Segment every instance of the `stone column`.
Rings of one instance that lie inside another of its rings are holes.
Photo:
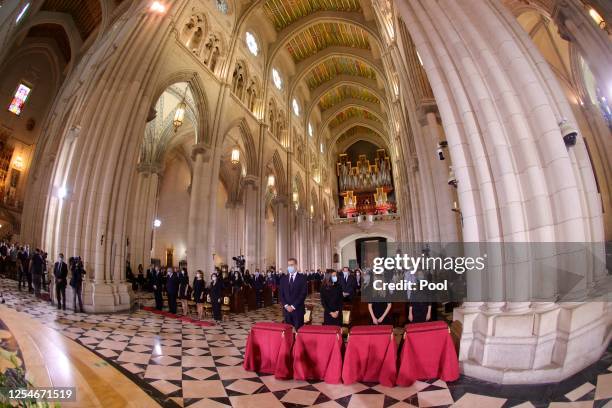
[[[188,268],[192,273],[198,270],[202,270],[207,278],[212,272],[212,255],[213,237],[209,232],[209,216],[210,206],[215,206],[216,202],[211,197],[210,191],[212,183],[211,179],[212,168],[210,148],[200,143],[192,146],[192,151],[191,158],[193,162],[193,173],[191,187],[188,228],[187,235],[187,256]]]
[[[139,165],[136,177],[136,192],[134,198],[132,213],[132,224],[130,236],[131,266],[135,272],[137,267],[141,263],[146,270],[150,262],[151,254],[151,240],[153,228],[153,224],[156,213],[158,190],[160,178],[159,174],[160,170],[159,166],[149,165]]]
[[[242,179],[243,187],[245,219],[244,242],[244,254],[246,258],[246,268],[253,272],[255,268],[260,267],[259,261],[257,258],[257,235],[258,209],[258,188],[259,180],[256,176],[248,175]]]
[[[288,255],[288,201],[286,196],[277,196],[273,201],[274,214],[275,218],[276,236],[276,265],[277,269],[281,268],[286,271]]]

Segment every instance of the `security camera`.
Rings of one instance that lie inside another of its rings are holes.
[[[559,124],[562,136],[566,147],[570,147],[575,145],[578,132],[574,127],[570,125],[566,119],[563,119]]]
[[[443,148],[445,148],[449,145],[448,144],[444,139],[444,141],[440,141],[437,145],[437,149],[438,159],[441,160],[445,160],[444,151],[443,153]]]
[[[450,185],[456,188],[457,188],[458,181],[457,180],[452,169],[453,168],[449,168],[449,172],[448,185]]]

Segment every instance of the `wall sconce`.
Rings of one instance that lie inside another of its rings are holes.
[[[463,218],[461,209],[458,206],[457,202],[455,200],[453,203],[453,208],[451,208],[451,212],[452,211],[459,215],[461,224],[462,227],[463,225]]]
[[[230,160],[232,165],[236,165],[239,164],[240,160],[240,151],[237,145],[232,149],[231,154],[231,156]]]
[[[173,123],[175,134],[178,130],[178,128],[182,126],[184,121],[184,117],[186,108],[186,104],[183,100],[177,107],[177,108],[174,116]]]
[[[454,187],[455,188],[457,188],[458,182],[454,174],[453,168],[449,166],[449,172],[448,185],[450,185]]]
[[[23,159],[20,155],[17,155],[14,159],[13,164],[13,168],[19,171],[23,171],[24,167],[25,167]]]
[[[65,186],[63,186],[58,188],[57,193],[58,198],[63,199],[67,197],[68,193],[68,192]]]
[[[275,178],[274,174],[270,174],[268,177],[267,183],[267,187],[269,188],[273,188],[275,185]]]
[[[310,208],[310,217],[313,218],[314,216],[314,207],[311,203]]]
[[[158,228],[160,227],[162,223],[161,220],[157,219],[156,218],[153,222],[153,226],[154,228]]]
[[[294,191],[292,194],[292,199],[296,209],[296,211],[299,207],[299,196],[297,191]]]

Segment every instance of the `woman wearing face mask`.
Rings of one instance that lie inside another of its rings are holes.
[[[221,308],[222,294],[223,284],[218,278],[216,273],[211,274],[211,283],[209,289],[209,295],[213,313],[213,317],[215,321],[221,321]]]
[[[201,270],[197,270],[193,283],[193,298],[196,303],[197,312],[199,321],[203,319],[203,295],[205,284],[203,277],[203,273]]]
[[[325,274],[320,291],[321,301],[324,311],[324,325],[332,325],[341,326],[342,322],[342,314],[343,300],[342,289],[338,281],[338,277],[336,271],[332,270],[328,270]]]

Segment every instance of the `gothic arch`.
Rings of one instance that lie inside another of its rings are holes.
[[[245,152],[245,158],[246,170],[248,175],[258,175],[258,157],[253,136],[248,124],[244,118],[240,118],[230,124],[223,133],[224,136],[221,141],[221,145],[224,142],[227,136],[232,129],[237,128],[241,138]]]

